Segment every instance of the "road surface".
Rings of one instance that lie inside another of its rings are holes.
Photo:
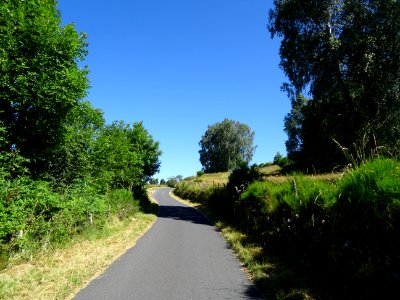
[[[154,198],[158,201],[160,206],[159,217],[151,229],[140,239],[136,245],[128,251],[115,262],[101,275],[95,279],[75,296],[75,300],[88,299],[144,299],[148,300],[155,299],[262,299],[255,288],[249,281],[246,274],[242,270],[238,261],[221,236],[213,226],[199,213],[195,209],[180,203],[169,196],[170,188],[164,188],[154,191]]]

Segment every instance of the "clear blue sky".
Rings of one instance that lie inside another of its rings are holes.
[[[280,91],[281,84],[286,80],[283,73],[279,68],[279,39],[272,40],[267,29],[268,12],[272,5],[273,0],[144,0],[140,1],[124,0],[117,1],[73,0],[58,0],[63,23],[74,23],[77,30],[88,35],[89,53],[85,61],[90,70],[91,88],[87,97],[94,107],[102,109],[107,123],[120,119],[130,123],[141,121],[152,136],[158,141],[163,152],[161,170],[155,177],[159,179],[177,175],[190,176],[202,168],[199,162],[199,142],[207,127],[226,118],[248,124],[255,133],[255,143],[257,147],[252,163],[270,162],[277,152],[286,153],[284,143],[287,137],[283,130],[283,119],[290,109],[290,102],[285,93]]]

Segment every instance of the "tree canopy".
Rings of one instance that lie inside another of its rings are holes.
[[[312,164],[322,168],[328,168],[344,162],[344,158],[334,140],[347,147],[363,144],[367,152],[378,144],[384,146],[389,152],[398,152],[400,136],[400,2],[395,0],[323,0],[319,1],[299,0],[276,0],[270,14],[269,29],[272,35],[282,37],[280,52],[281,60],[280,65],[290,81],[283,86],[292,100],[292,111],[285,120],[285,127],[289,137],[287,148],[289,156],[293,154],[307,164]],[[301,94],[306,95],[309,100],[298,98]]]
[[[86,34],[77,33],[73,25],[62,26],[56,0],[0,0],[0,270],[8,264],[8,259],[19,253],[23,256],[61,245],[89,228],[91,232],[105,229],[106,223],[129,218],[142,206],[149,203],[145,187],[150,178],[159,170],[161,153],[159,145],[147,131],[141,122],[130,124],[120,121],[106,124],[101,110],[93,107],[85,98],[89,84],[87,67],[81,67],[87,51]]]
[[[89,87],[88,68],[81,66],[87,54],[86,34],[77,32],[72,24],[61,25],[61,17],[55,0],[10,0],[1,2],[0,7],[0,127],[1,131],[0,156],[3,161],[7,157],[19,157],[34,178],[47,180],[58,186],[68,186],[80,180],[94,182],[103,190],[108,188],[141,186],[158,172],[160,166],[159,157],[161,153],[158,142],[154,140],[141,123],[128,124],[121,122],[105,125],[102,111],[93,107],[89,102],[84,100]]]
[[[8,147],[15,147],[26,157],[31,160],[31,171],[41,171],[47,167],[50,154],[60,143],[63,137],[65,120],[70,111],[79,105],[79,101],[85,97],[89,83],[87,76],[88,70],[79,66],[79,62],[83,60],[87,52],[86,48],[87,44],[85,34],[78,34],[72,24],[61,27],[61,19],[54,0],[14,0],[12,1],[3,1],[0,6],[0,116],[8,134]]]
[[[226,119],[223,121],[209,126],[199,143],[201,148],[199,152],[200,156],[200,161],[203,167],[203,170],[208,173],[218,172],[222,172],[234,169],[243,163],[248,164],[252,159],[255,149],[253,142],[255,134],[249,127],[249,126],[233,120]]]

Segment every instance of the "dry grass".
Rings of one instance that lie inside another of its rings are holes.
[[[219,173],[204,174],[200,176],[195,176],[185,180],[186,183],[192,184],[197,186],[200,188],[206,188],[211,185],[217,186],[220,185],[225,185],[228,183],[230,172],[222,172]],[[281,174],[281,168],[277,165],[269,165],[258,169],[263,176],[263,180],[269,181],[277,184],[286,182],[290,176],[286,176]],[[305,175],[313,179],[322,180],[330,182],[337,181],[343,175],[340,173],[328,173],[324,174]]]
[[[306,177],[311,179],[323,181],[333,183],[339,180],[343,175],[342,173],[326,173],[326,174],[306,175]],[[280,184],[278,183],[283,183],[287,182],[290,178],[290,176],[277,175],[274,175],[270,176],[263,176],[264,181],[271,181],[269,182]]]
[[[276,165],[269,165],[261,168],[259,168],[259,172],[266,176],[279,175],[281,172],[282,168],[280,166]]]
[[[73,242],[63,249],[59,249],[48,253],[44,253],[40,256],[35,258],[29,263],[17,265],[4,270],[0,274],[0,299],[71,299],[75,293],[85,286],[94,278],[103,273],[108,266],[130,248],[134,246],[137,240],[149,229],[156,219],[156,215],[142,213],[140,212],[128,221],[121,222],[117,219],[106,229],[110,232],[108,236],[92,240],[82,240]]]
[[[220,184],[227,184],[230,173],[231,172],[219,172],[221,173],[216,173],[204,174],[200,176],[196,176],[191,178],[192,179],[187,180],[188,182],[208,185],[213,184],[217,185]]]

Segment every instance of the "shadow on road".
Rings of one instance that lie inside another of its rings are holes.
[[[245,299],[260,300],[264,299],[261,294],[258,290],[254,285],[250,285],[248,286],[247,286],[244,297]]]
[[[159,212],[158,217],[161,218],[165,218],[190,222],[196,224],[208,225],[211,226],[210,222],[201,214],[195,209],[191,207],[179,206],[162,206],[162,204],[159,208]]]

